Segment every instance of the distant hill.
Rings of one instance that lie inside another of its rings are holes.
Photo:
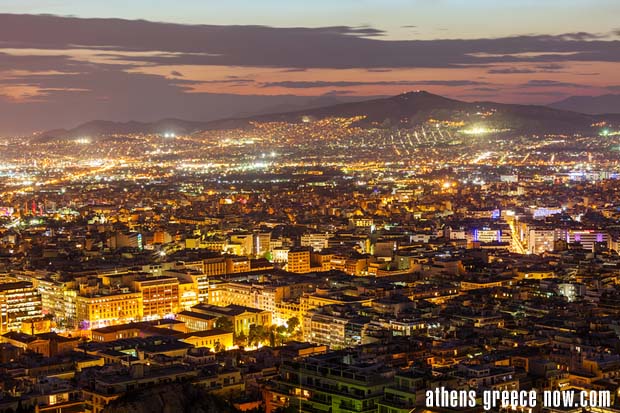
[[[123,122],[119,122],[100,120],[96,120],[85,123],[73,129],[58,129],[45,132],[40,136],[44,137],[70,138],[106,135],[122,135],[140,133],[164,133],[187,134],[203,129],[208,126],[208,122],[199,122],[174,119],[165,119],[155,122],[139,122],[135,121]]]
[[[208,129],[239,127],[245,125],[250,121],[273,121],[300,122],[303,118],[350,117],[364,114],[365,118],[357,124],[363,127],[413,126],[430,118],[444,120],[461,120],[472,123],[481,122],[481,118],[491,126],[526,133],[562,133],[587,132],[592,130],[591,124],[607,117],[560,110],[544,106],[507,104],[491,102],[465,102],[448,98],[422,91],[417,91],[386,98],[375,99],[359,102],[347,103],[306,110],[264,115],[241,119],[227,119],[209,122]],[[493,116],[478,116],[485,113]],[[612,120],[617,120],[616,116],[611,116]]]
[[[245,118],[267,114],[282,113],[294,111],[301,111],[323,107],[336,105],[346,103],[357,102],[372,99],[386,98],[388,96],[359,96],[337,95],[321,95],[296,104],[281,104],[268,107],[253,113],[242,113],[234,115],[233,118]]]
[[[38,142],[56,139],[88,137],[95,137],[105,135],[126,135],[140,133],[151,133],[155,134],[162,133],[189,134],[202,130],[209,129],[211,122],[205,121],[190,121],[178,119],[165,119],[154,122],[142,122],[136,121],[120,122],[105,120],[95,120],[87,122],[71,129],[53,129],[40,134],[35,138]],[[234,119],[246,119],[271,113],[288,112],[294,110],[303,110],[349,102],[355,102],[367,99],[369,97],[357,96],[344,96],[325,95],[304,100],[294,104],[287,105],[283,104],[264,109],[257,113],[239,113]]]
[[[560,101],[548,105],[553,108],[591,114],[607,114],[609,113],[620,114],[620,94],[605,94],[607,95],[595,96],[572,96]]]
[[[175,119],[169,119],[151,123],[96,121],[86,123],[70,130],[60,130],[48,131],[40,136],[59,138],[139,133],[167,133],[186,134],[202,130],[225,129],[244,127],[253,121],[271,121],[300,122],[304,119],[319,119],[329,117],[344,117],[365,116],[356,126],[369,127],[414,126],[432,117],[441,120],[461,120],[467,123],[483,122],[490,127],[506,129],[521,133],[571,133],[592,131],[591,124],[608,118],[617,121],[618,117],[578,113],[544,106],[505,104],[490,102],[465,102],[448,98],[422,91],[417,91],[386,98],[380,98],[356,102],[343,103],[315,108],[290,111],[279,113],[204,122],[186,121]]]

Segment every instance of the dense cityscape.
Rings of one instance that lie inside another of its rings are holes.
[[[427,388],[518,390],[582,389],[608,391],[607,411],[616,411],[620,362],[620,255],[619,160],[620,138],[613,123],[592,125],[593,135],[519,135],[478,124],[431,119],[414,127],[355,128],[356,118],[303,119],[299,123],[253,122],[247,127],[187,134],[163,133],[7,141],[2,157],[1,330],[4,390],[0,406],[7,411],[34,405],[41,411],[102,411],[126,393],[164,383],[192,383],[243,411],[347,411],[408,412],[424,403]]]
[[[280,0],[209,2],[5,0],[0,8],[0,413],[620,413],[620,84],[619,3],[607,0],[557,0],[404,2],[397,0],[286,2]]]

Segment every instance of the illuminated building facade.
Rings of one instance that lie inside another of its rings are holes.
[[[565,237],[567,243],[580,243],[583,249],[593,251],[597,243],[609,246],[610,242],[609,234],[605,231],[587,230],[567,230]]]
[[[296,283],[277,285],[236,282],[229,282],[227,283],[218,283],[210,290],[209,299],[209,303],[214,305],[221,306],[235,305],[244,306],[267,311],[273,314],[273,321],[278,324],[284,324],[289,318],[299,316],[299,305],[294,301],[298,298],[307,290],[312,289],[309,283]]]
[[[226,246],[227,250],[231,251],[238,255],[248,256],[253,253],[254,238],[253,234],[249,233],[239,233],[237,234],[232,234],[230,237],[230,244]]]
[[[282,300],[282,288],[267,286],[256,285],[247,283],[230,283],[218,283],[215,287],[211,289],[209,296],[209,304],[211,304],[223,307],[229,305],[237,305],[266,310],[271,312],[275,311],[275,303]]]
[[[385,387],[393,382],[393,373],[388,368],[378,365],[372,365],[360,363],[347,363],[335,353],[308,357],[298,362],[285,362],[281,367],[280,379],[276,380],[266,393],[266,412],[274,412],[281,408],[289,408],[296,411],[305,412],[330,411],[335,412],[376,412],[383,396]]]
[[[202,262],[203,266],[202,271],[206,276],[213,276],[226,274],[227,268],[226,259],[223,257],[217,257],[215,258],[204,259]]]
[[[279,247],[272,249],[272,258],[273,262],[278,263],[286,263],[288,259],[289,248]]]
[[[143,245],[142,236],[140,233],[132,232],[126,233],[117,233],[114,237],[110,239],[110,246],[117,249],[122,248],[130,248],[143,249]]]
[[[263,256],[270,251],[271,233],[267,232],[258,232],[254,233],[253,242],[253,250],[254,256],[259,257]]]
[[[32,283],[25,281],[17,281],[0,284],[0,332],[5,333],[9,331],[20,331],[22,322],[42,317],[42,305],[40,293],[34,288]]]
[[[192,306],[204,302],[208,301],[209,283],[208,276],[200,271],[185,268],[181,270],[171,270],[165,271],[163,275],[177,278],[179,281],[179,304],[182,309],[187,309]],[[192,301],[196,301],[192,305]]]
[[[226,273],[229,274],[249,272],[251,268],[249,259],[245,257],[237,256],[232,257],[226,257]]]
[[[307,249],[293,249],[288,252],[288,256],[287,269],[289,272],[300,273],[306,273],[310,272],[310,251]]]
[[[179,309],[188,309],[195,305],[199,304],[199,297],[198,290],[195,286],[193,282],[189,281],[180,281],[178,286],[179,302]]]
[[[374,222],[372,218],[352,218],[348,221],[352,227],[359,228],[370,228],[373,224]]]
[[[62,314],[63,298],[66,287],[63,283],[60,283],[51,279],[37,279],[33,277],[33,285],[37,288],[41,295],[42,309],[43,314],[52,314],[50,315]]]
[[[308,342],[331,346],[329,348],[338,349],[346,347],[346,326],[348,321],[346,317],[341,317],[331,314],[321,314],[320,312],[310,311],[303,317],[303,323],[304,339]]]
[[[197,348],[207,347],[215,351],[219,351],[232,348],[233,346],[233,333],[217,329],[213,329],[205,331],[196,331],[185,334],[181,340],[186,343],[191,344]]]
[[[142,311],[143,318],[147,320],[152,319],[161,318],[172,314],[176,314],[179,310],[179,279],[172,277],[161,276],[159,277],[152,277],[140,278],[132,281],[133,290],[141,293]]]
[[[554,244],[556,239],[556,231],[553,229],[539,229],[533,228],[529,230],[529,235],[527,241],[527,249],[528,253],[533,254],[540,254],[546,251],[552,251],[554,248]]]
[[[325,251],[320,252],[313,252],[311,255],[311,265],[314,270],[315,267],[317,271],[329,271],[331,268],[331,261],[335,254]]]
[[[312,233],[310,234],[305,234],[301,236],[300,243],[302,247],[311,247],[313,251],[320,251],[328,247],[328,240],[333,236],[328,233]]]
[[[78,326],[83,329],[90,329],[103,327],[111,325],[122,324],[141,319],[141,303],[142,294],[139,292],[119,292],[110,294],[88,296],[78,295],[75,297],[76,309],[76,318],[78,321]]]
[[[205,314],[195,311],[182,311],[176,316],[176,320],[184,322],[188,331],[204,331],[213,329],[218,318],[215,316]]]
[[[212,305],[199,304],[191,309],[191,314],[186,314],[189,312],[184,312],[183,318],[179,317],[180,320],[186,322],[187,326],[191,329],[190,324],[185,320],[191,316],[198,318],[194,313],[200,314],[217,318],[224,317],[229,319],[233,325],[234,333],[238,335],[242,333],[247,336],[252,325],[266,327],[270,327],[272,323],[272,313],[268,311],[237,305],[231,305],[223,307]]]

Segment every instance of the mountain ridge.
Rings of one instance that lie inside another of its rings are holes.
[[[553,108],[563,110],[569,110],[589,114],[599,115],[614,114],[620,114],[620,94],[614,94],[611,93],[597,96],[571,96],[562,100],[547,105]]]
[[[558,109],[547,106],[513,104],[490,102],[467,102],[449,98],[423,91],[413,91],[390,97],[373,99],[291,111],[208,121],[187,121],[179,119],[164,119],[154,122],[138,122],[90,121],[72,129],[58,129],[42,133],[42,137],[66,138],[121,134],[144,133],[161,134],[165,133],[188,134],[204,130],[227,129],[246,127],[253,121],[264,122],[282,121],[287,122],[300,122],[306,119],[320,119],[330,117],[345,117],[364,116],[354,124],[361,127],[391,127],[395,126],[408,127],[421,123],[431,117],[441,120],[459,120],[472,123],[484,121],[496,128],[525,133],[578,133],[591,131],[593,124],[609,119],[615,122],[620,117],[615,115],[594,115]]]

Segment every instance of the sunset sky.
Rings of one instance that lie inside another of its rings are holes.
[[[489,100],[520,103],[550,103],[572,95],[597,95],[620,92],[620,2],[616,0],[484,0],[398,0],[228,1],[183,0],[179,1],[2,0],[0,15],[0,134],[27,133],[45,128],[68,127],[93,119],[128,120],[154,120],[165,117],[205,120],[301,103],[299,96],[366,96],[389,95],[419,89],[463,100]]]

